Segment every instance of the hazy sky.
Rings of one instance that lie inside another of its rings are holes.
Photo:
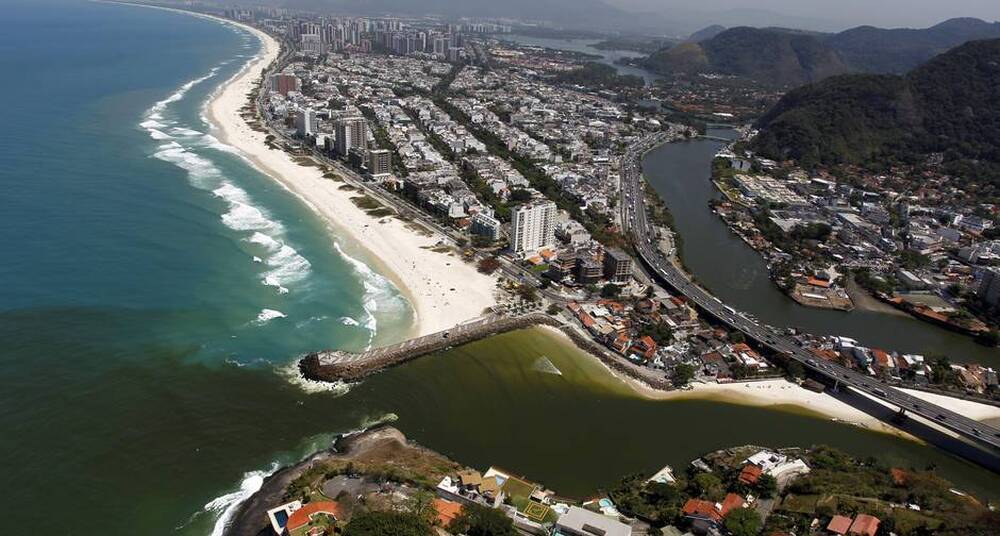
[[[669,15],[672,10],[687,12],[714,12],[737,9],[751,9],[771,11],[785,15],[792,19],[803,19],[843,27],[867,24],[882,26],[902,26],[925,27],[949,18],[960,17],[976,17],[991,21],[1000,20],[1000,0],[603,0],[609,4],[632,10],[658,11]]]

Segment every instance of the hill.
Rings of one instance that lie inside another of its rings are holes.
[[[693,42],[695,43],[704,41],[713,38],[727,29],[726,27],[719,25],[712,25],[701,29],[691,34],[686,40],[686,42]]]
[[[692,41],[655,53],[643,61],[644,66],[658,73],[717,73],[747,77],[776,86],[797,85],[848,72],[849,68],[836,52],[825,45],[822,40],[813,35],[781,29],[762,29],[746,27],[738,27],[722,31],[713,37],[698,42]]]
[[[1000,23],[988,23],[978,19],[950,19],[927,29],[882,29],[869,26],[858,27],[835,34],[826,34],[777,28],[734,28],[710,35],[719,28],[712,28],[679,46],[658,51],[641,61],[644,66],[661,74],[684,73],[716,73],[741,76],[778,86],[794,86],[849,72],[897,74],[907,72],[937,55],[970,40],[1000,38]]]
[[[883,29],[866,26],[851,29],[829,37],[826,42],[833,48],[857,71],[900,74],[909,71],[939,54],[968,41],[1000,37],[1000,23],[990,23],[974,18],[950,19],[928,29]]]
[[[848,164],[881,165],[897,162],[912,163],[932,153],[941,153],[948,168],[953,172],[1000,187],[1000,39],[969,42],[938,56],[904,76],[860,74],[839,76],[790,91],[756,123],[760,131],[751,147],[761,154],[776,159],[792,158],[804,166]]]

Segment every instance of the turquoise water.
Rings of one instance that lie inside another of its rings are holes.
[[[0,22],[0,70],[6,74],[0,97],[6,105],[0,139],[0,282],[0,382],[0,450],[2,487],[24,499],[81,502],[80,493],[120,490],[142,505],[141,491],[186,490],[178,499],[190,514],[201,509],[207,489],[187,480],[209,464],[223,469],[212,490],[238,482],[241,471],[266,466],[283,448],[296,452],[305,434],[286,434],[278,414],[261,414],[236,426],[228,413],[238,413],[249,398],[274,401],[276,411],[283,409],[275,394],[260,396],[255,381],[291,395],[302,390],[281,370],[303,352],[326,347],[358,349],[386,337],[398,337],[411,322],[411,310],[393,287],[359,261],[348,243],[331,239],[326,227],[297,200],[213,138],[201,110],[209,95],[257,52],[260,42],[242,30],[203,19],[158,10],[87,2],[49,1],[6,4]],[[259,434],[295,437],[290,441],[267,441],[265,460],[239,460],[239,473],[223,459],[224,444],[244,440],[246,433],[225,429],[254,423]],[[2,516],[10,522],[37,521],[37,513],[19,508]],[[159,527],[178,525],[174,514]],[[164,507],[141,512],[144,519]],[[124,520],[138,514],[118,512]]]
[[[6,105],[0,139],[0,438],[0,519],[31,534],[217,534],[231,511],[274,468],[328,445],[335,434],[387,419],[420,442],[476,467],[497,464],[531,476],[566,494],[584,496],[612,483],[621,474],[683,464],[706,451],[747,442],[783,446],[823,442],[906,466],[934,465],[964,488],[993,498],[1000,492],[997,476],[928,447],[806,416],[704,402],[660,403],[641,400],[590,360],[540,333],[513,333],[391,370],[344,391],[300,384],[288,370],[302,352],[322,347],[356,349],[401,336],[413,315],[396,291],[357,259],[364,259],[292,196],[215,141],[200,114],[207,96],[257,51],[259,45],[242,31],[216,22],[150,9],[72,1],[6,3],[0,23],[0,97]],[[535,366],[543,356],[552,367]]]

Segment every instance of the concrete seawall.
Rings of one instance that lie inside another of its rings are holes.
[[[623,374],[646,384],[653,388],[666,390],[672,387],[669,381],[650,374],[621,356],[613,354],[596,341],[547,314],[533,313],[515,317],[485,316],[448,330],[385,347],[358,353],[338,351],[325,351],[308,354],[299,363],[300,372],[308,379],[318,381],[356,381],[385,369],[397,366],[425,355],[469,343],[502,333],[541,326],[548,326],[559,330],[569,337],[578,348],[595,356],[614,372]]]
[[[476,341],[500,333],[542,325],[559,326],[560,322],[550,316],[538,313],[514,317],[507,317],[488,315],[444,331],[413,339],[389,346],[358,353],[338,351],[325,351],[309,354],[300,361],[300,370],[306,378],[319,381],[355,381],[387,368],[393,367],[428,354]]]

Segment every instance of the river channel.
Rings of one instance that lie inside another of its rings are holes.
[[[698,281],[726,303],[756,316],[759,320],[779,327],[797,327],[813,333],[852,337],[866,345],[904,352],[928,355],[947,355],[955,362],[978,362],[985,365],[1000,366],[1000,351],[977,344],[970,337],[946,330],[908,316],[860,310],[841,312],[803,307],[786,296],[770,281],[766,264],[761,255],[732,233],[721,219],[709,209],[709,200],[721,196],[710,180],[710,163],[723,144],[719,141],[700,139],[663,145],[647,154],[643,162],[644,175],[665,201],[674,218],[677,230],[683,239],[682,254],[685,264]],[[711,136],[731,138],[736,134],[732,130],[715,128],[708,131]]]

